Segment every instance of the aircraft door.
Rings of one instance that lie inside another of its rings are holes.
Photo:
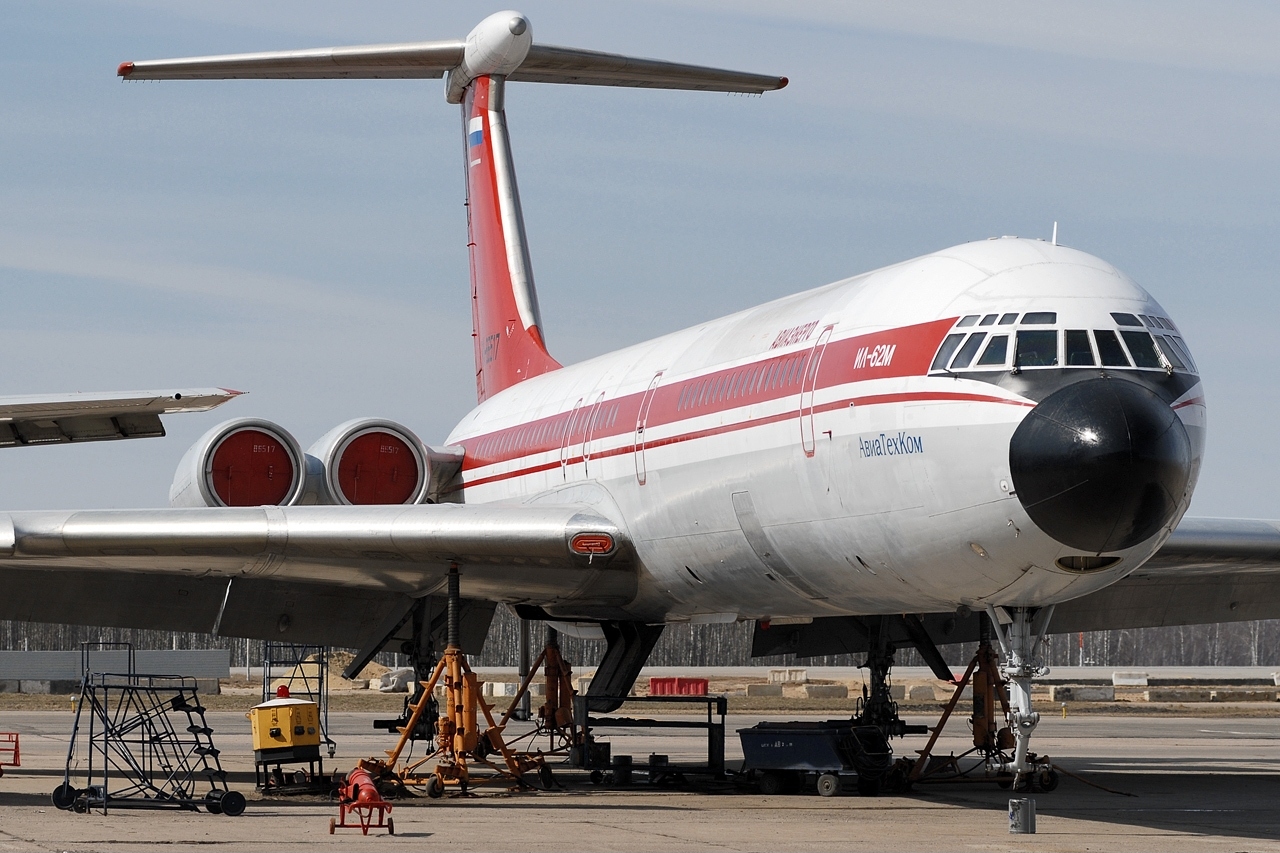
[[[590,410],[590,414],[583,420],[583,434],[581,448],[581,455],[583,463],[583,477],[590,477],[590,444],[595,430],[601,420],[602,404],[606,396],[606,392],[601,392]]]
[[[813,347],[802,378],[800,409],[802,447],[807,458],[814,456],[816,448],[814,428],[814,394],[822,356],[834,328],[834,324],[825,327]]]
[[[639,485],[645,485],[647,478],[647,471],[645,459],[645,433],[649,411],[663,372],[659,371],[653,378],[643,397],[637,416],[634,447],[636,474]]]
[[[562,441],[560,459],[563,479],[567,481],[574,435],[581,412],[583,398],[579,398],[568,417],[562,437]]]

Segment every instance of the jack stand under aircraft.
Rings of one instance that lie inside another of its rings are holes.
[[[1059,776],[1048,757],[1029,752],[1029,740],[1040,716],[1031,710],[1030,678],[1048,673],[1034,656],[1052,614],[1019,607],[1006,615],[1012,617],[1008,627],[1001,626],[998,613],[991,609],[982,623],[980,645],[943,711],[938,725],[930,729],[932,735],[916,760],[901,758],[890,775],[898,779],[900,788],[917,783],[940,781],[992,781],[1015,790],[1049,792],[1057,788]],[[935,757],[932,751],[968,685],[973,686],[973,748],[957,756]],[[1005,655],[1003,663],[990,642],[994,633]],[[978,758],[966,766],[963,762],[972,757]],[[1001,717],[1008,725],[1000,727]]]
[[[573,700],[575,693],[572,683],[572,668],[562,657],[558,641],[558,632],[548,627],[545,647],[524,677],[514,698],[498,724],[501,729],[516,715],[541,667],[545,683],[545,701],[538,709],[534,729],[509,741],[508,746],[527,745],[526,749],[517,753],[530,759],[539,759],[543,756],[567,754],[576,744],[573,714]],[[544,736],[548,747],[544,750],[535,746]]]
[[[485,702],[481,694],[481,683],[471,669],[459,645],[460,625],[459,573],[456,566],[451,568],[448,578],[447,624],[447,646],[428,680],[422,683],[421,699],[414,704],[408,722],[399,729],[401,738],[385,758],[362,759],[357,766],[376,778],[381,791],[411,788],[423,790],[430,798],[443,797],[447,787],[456,787],[461,796],[478,786],[503,785],[509,790],[527,790],[533,787],[525,779],[525,774],[536,770],[545,788],[550,782],[550,771],[539,757],[518,754],[505,743],[502,735],[508,716],[500,726],[492,716],[493,706]],[[425,757],[404,765],[399,762],[415,728],[431,704],[435,686],[442,682],[445,689],[444,710],[436,722],[436,750]],[[481,713],[488,725],[482,733],[478,727]]]

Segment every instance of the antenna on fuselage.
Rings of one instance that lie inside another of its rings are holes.
[[[122,63],[116,73],[127,80],[205,79],[446,78],[445,99],[462,106],[468,201],[468,218],[477,393],[480,401],[514,384],[561,367],[546,351],[505,120],[504,105],[506,82],[539,82],[760,94],[787,86],[787,78],[719,69],[534,43],[528,18],[513,10],[487,16],[464,40],[407,43],[199,57]]]

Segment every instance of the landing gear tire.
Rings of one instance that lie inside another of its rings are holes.
[[[841,790],[841,783],[839,777],[834,774],[824,773],[818,777],[816,784],[816,789],[818,794],[823,797],[830,797],[837,796]]]
[[[761,794],[770,796],[777,795],[783,792],[784,786],[784,780],[776,773],[766,771],[761,773],[757,781],[757,788]]]

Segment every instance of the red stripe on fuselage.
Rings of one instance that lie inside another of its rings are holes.
[[[646,421],[647,430],[742,407],[799,395],[801,378],[813,353],[813,345],[740,365],[674,381],[656,388]],[[567,463],[571,449],[584,443],[635,434],[643,391],[604,401],[594,391],[572,410],[464,440],[464,472],[543,453],[565,451]],[[954,323],[955,317],[831,341],[825,348],[815,386],[820,389],[875,379],[925,375],[938,345]],[[819,412],[855,403],[872,404],[914,399],[939,399],[1028,404],[986,395],[943,392],[917,392],[909,395],[893,394],[854,398],[816,407]],[[793,411],[715,428],[721,432],[799,416],[798,404]],[[654,447],[672,441],[662,438],[645,446]],[[696,431],[679,440],[701,437],[705,431]]]

